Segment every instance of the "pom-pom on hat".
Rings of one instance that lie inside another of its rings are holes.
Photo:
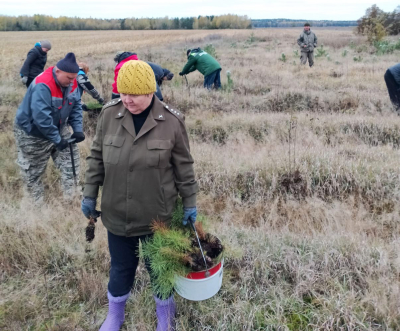
[[[62,71],[69,73],[78,73],[79,71],[79,67],[76,61],[76,57],[75,57],[74,53],[68,53],[65,57],[65,58],[61,60],[56,64],[57,68],[61,70]]]
[[[117,79],[117,88],[119,93],[137,95],[143,95],[150,94],[156,92],[156,82],[154,73],[151,67],[145,62],[138,60],[133,60],[127,62],[123,65],[119,71]]]

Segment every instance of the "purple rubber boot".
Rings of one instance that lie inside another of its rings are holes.
[[[108,292],[107,294],[109,302],[109,307],[108,314],[106,319],[101,326],[100,331],[119,331],[124,321],[125,317],[125,308],[126,302],[130,295],[130,293],[120,297],[114,297]]]
[[[175,321],[176,305],[172,294],[168,299],[164,300],[159,299],[155,295],[154,297],[156,304],[156,313],[158,321],[157,327],[156,331],[175,331]]]

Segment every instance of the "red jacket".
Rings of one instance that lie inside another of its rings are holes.
[[[114,82],[112,85],[112,93],[117,94],[119,94],[117,87],[117,81],[118,73],[121,67],[127,62],[131,60],[139,60],[136,54],[134,54],[130,56],[123,60],[119,63],[117,65],[115,68],[114,73]]]

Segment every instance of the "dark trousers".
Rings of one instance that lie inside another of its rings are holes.
[[[152,235],[147,235],[132,237],[117,236],[108,231],[108,238],[109,250],[111,257],[111,262],[110,277],[108,285],[108,290],[114,298],[125,295],[130,292],[134,282],[136,270],[139,262],[138,252],[139,246],[139,241],[144,241]],[[151,281],[153,280],[149,261],[144,260],[146,268],[149,273]]]
[[[213,84],[214,86],[214,88],[217,89],[221,88],[221,84],[220,75],[221,69],[219,69],[204,77],[204,87],[208,88],[206,89],[211,89],[212,87]]]
[[[395,80],[392,74],[389,70],[387,70],[384,76],[384,77],[387,87],[390,99],[396,110],[400,108],[400,87],[398,83]]]
[[[28,79],[26,83],[26,87],[28,88],[32,82],[35,78],[36,77],[30,78],[32,77],[28,77]]]

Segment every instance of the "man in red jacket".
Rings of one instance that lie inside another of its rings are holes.
[[[139,60],[139,59],[136,53],[119,51],[114,58],[115,63],[116,61],[116,66],[114,70],[114,81],[112,85],[112,99],[116,99],[119,98],[119,94],[117,86],[117,81],[118,73],[122,66],[127,62],[131,60]]]

